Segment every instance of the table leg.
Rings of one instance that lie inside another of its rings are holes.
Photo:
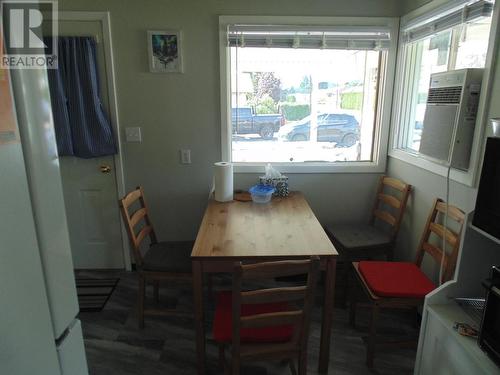
[[[330,349],[331,331],[333,316],[334,293],[335,283],[336,259],[332,258],[333,259],[328,259],[326,267],[326,274],[324,298],[322,322],[319,361],[318,371],[321,373],[327,373],[328,369]]]
[[[203,375],[205,372],[205,359],[206,355],[205,342],[204,316],[203,305],[203,280],[202,261],[192,260],[193,282],[194,306],[196,339],[197,363],[198,375]]]

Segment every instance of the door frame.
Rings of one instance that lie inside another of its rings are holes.
[[[95,21],[100,22],[102,30],[103,40],[98,42],[103,44],[106,67],[106,73],[109,103],[109,111],[111,122],[118,144],[118,153],[114,156],[117,196],[121,197],[125,195],[125,183],[123,166],[122,147],[122,137],[119,119],[118,106],[116,91],[116,84],[113,53],[111,27],[110,13],[106,11],[102,12],[82,11],[60,11],[58,14],[58,20],[65,21]],[[131,266],[130,245],[128,239],[128,235],[123,221],[120,216],[119,220],[121,233],[124,266],[127,271],[131,271]],[[118,209],[118,215],[120,214]]]

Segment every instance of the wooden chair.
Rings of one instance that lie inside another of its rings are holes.
[[[393,258],[393,252],[394,242],[397,236],[402,218],[404,214],[408,198],[411,191],[411,185],[405,183],[397,179],[385,176],[381,176],[378,186],[375,201],[368,224],[339,224],[326,227],[327,232],[342,256],[350,259],[358,257],[364,258],[382,254],[386,256],[389,260]]]
[[[339,253],[339,261],[343,262],[344,268],[343,276],[344,282],[344,301],[348,300],[347,295],[351,261],[371,259],[381,255],[387,260],[392,260],[395,242],[411,190],[412,186],[397,179],[381,175],[378,185],[375,200],[368,223],[344,224],[329,225],[325,229]]]
[[[319,272],[319,260],[316,256],[308,260],[296,260],[272,262],[243,265],[239,262],[235,264],[234,268],[232,292],[220,292],[217,296],[217,302],[213,328],[213,334],[215,341],[219,343],[220,364],[228,369],[232,375],[240,374],[240,363],[244,361],[272,359],[288,360],[292,374],[296,374],[293,359],[298,359],[298,374],[306,374],[307,364],[307,346],[311,312],[314,302],[314,292]],[[242,282],[249,280],[273,279],[277,277],[296,275],[308,274],[306,285],[242,291]],[[226,367],[225,354],[225,346],[231,343],[231,365]]]
[[[145,308],[146,287],[148,283],[153,284],[156,302],[159,302],[159,285],[161,280],[192,282],[190,253],[194,242],[158,242],[149,214],[142,187],[139,186],[119,200],[121,212],[125,223],[132,248],[139,279],[138,308],[138,319],[140,328],[144,328],[144,315],[187,314],[193,314],[172,309]],[[149,237],[149,247],[143,245],[147,237]]]
[[[443,270],[441,282],[445,282],[453,277],[459,248],[462,228],[464,223],[465,215],[460,209],[451,205],[447,208],[445,203],[440,199],[436,199],[428,218],[418,249],[415,263],[405,262],[364,261],[352,263],[356,277],[369,300],[371,305],[371,319],[367,344],[366,362],[369,367],[373,367],[376,339],[376,326],[380,308],[408,308],[415,309],[423,305],[425,296],[436,287],[420,268],[425,254],[429,254],[439,266],[443,260]],[[350,310],[350,324],[355,325],[356,299],[352,299]],[[448,225],[446,230],[441,223],[446,212],[448,212]],[[443,237],[446,242],[445,249],[443,249]]]

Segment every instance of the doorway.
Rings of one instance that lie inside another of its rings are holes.
[[[130,260],[128,242],[120,216],[118,201],[118,197],[124,195],[124,189],[121,154],[116,155],[87,159],[65,156],[59,158],[64,197],[74,268],[79,269],[130,269]],[[100,89],[100,98],[112,125],[119,149],[120,150],[118,118],[115,93],[109,17],[109,12],[59,12],[59,36],[90,36],[95,38],[97,47],[97,60]]]

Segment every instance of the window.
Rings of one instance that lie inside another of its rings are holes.
[[[389,122],[380,114],[387,103],[385,90],[389,85],[385,84],[388,68],[389,53],[393,53],[394,44],[391,40],[391,24],[384,19],[384,25],[368,26],[320,25],[268,24],[244,22],[232,23],[221,17],[221,24],[226,40],[222,47],[227,59],[225,66],[221,67],[222,77],[228,78],[229,82],[222,82],[226,102],[222,110],[227,122],[223,128],[223,146],[226,150],[225,159],[240,165],[258,165],[270,162],[288,166],[327,165],[350,162],[375,164],[379,162],[379,141],[383,121]]]
[[[404,62],[400,77],[401,83],[401,93],[399,103],[399,117],[395,122],[399,127],[396,142],[396,147],[407,152],[418,154],[423,126],[430,76],[434,73],[465,68],[485,68],[491,22],[492,3],[480,1],[466,6],[462,5],[459,9],[451,9],[439,15],[427,15],[428,23],[420,20],[420,24],[403,26],[401,32],[403,41],[401,54]]]

